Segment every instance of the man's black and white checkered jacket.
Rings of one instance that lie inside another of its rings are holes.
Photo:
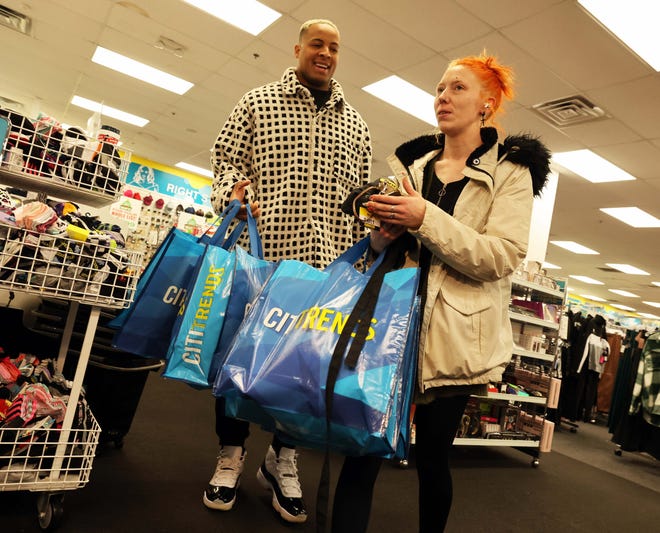
[[[363,235],[353,217],[342,213],[340,206],[351,190],[369,181],[372,149],[368,127],[356,110],[346,102],[341,86],[331,79],[331,95],[327,103],[317,111],[314,99],[309,90],[300,83],[293,68],[288,68],[280,80],[252,90],[245,94],[232,111],[217,138],[211,157],[214,179],[211,200],[216,211],[220,212],[226,205],[234,183],[247,178],[252,182],[248,194],[250,201],[258,201],[262,210],[258,225],[264,248],[264,257],[269,260],[294,259],[306,262],[318,268],[324,267]]]

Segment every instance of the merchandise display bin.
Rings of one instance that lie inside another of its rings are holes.
[[[131,152],[116,147],[116,139],[100,135],[96,138],[91,138],[80,128],[65,128],[56,121],[48,117],[32,120],[12,110],[0,108],[0,119],[7,130],[0,166],[0,183],[25,190],[36,191],[91,206],[105,205],[117,197],[126,179],[130,162]]]
[[[96,241],[81,241],[64,236],[37,233],[0,222],[0,288],[33,292],[45,297],[55,297],[108,307],[127,307],[133,297],[134,283],[142,268],[141,253],[117,248],[115,243],[108,239]]]
[[[101,430],[97,422],[88,407],[83,402],[81,406],[82,414],[82,427],[72,427],[66,430],[66,423],[61,429],[49,427],[35,428],[0,428],[0,491],[16,491],[27,490],[41,493],[37,499],[37,509],[39,525],[43,530],[50,530],[58,525],[63,515],[64,491],[73,490],[85,486],[89,480]]]
[[[55,374],[62,374],[70,346],[78,309],[81,304],[90,306],[74,372],[67,385],[68,396],[61,397],[66,406],[61,423],[0,428],[0,491],[38,491],[37,506],[39,524],[42,529],[54,530],[62,517],[64,492],[82,487],[88,482],[101,432],[101,428],[81,393],[83,381],[102,309],[122,309],[128,307],[133,299],[142,264],[141,253],[125,249],[110,237],[91,233],[80,234],[70,227],[55,234],[41,233],[32,228],[19,227],[11,214],[0,212],[0,289],[9,293],[18,292],[70,302],[55,362]],[[118,194],[129,162],[96,142],[97,152],[87,153],[94,143],[84,139],[69,151],[60,144],[47,142],[44,137],[53,134],[41,130],[40,137],[29,129],[21,131],[18,119],[12,115],[0,162],[0,184],[36,194],[41,199],[47,196],[96,206],[111,203]],[[61,171],[69,156],[69,173]],[[1,123],[8,113],[0,114]]]
[[[131,426],[150,371],[161,371],[165,363],[161,360],[144,358],[123,353],[120,357],[109,354],[102,356],[92,354],[86,374],[86,391],[87,399],[97,417],[102,428],[100,443],[104,444],[112,442],[117,449],[123,447],[123,441]]]

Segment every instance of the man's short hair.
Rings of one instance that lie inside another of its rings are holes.
[[[311,26],[318,24],[324,24],[328,25],[332,27],[339,33],[338,27],[332,21],[325,19],[310,19],[302,24],[300,28],[299,37],[299,42],[301,41],[303,36]]]

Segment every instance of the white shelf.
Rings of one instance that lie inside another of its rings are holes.
[[[518,278],[512,277],[512,284],[518,286],[528,288],[542,293],[562,299],[564,298],[565,292],[559,289],[554,289],[546,287],[537,283],[532,282]]]
[[[529,316],[511,311],[509,311],[509,315],[510,319],[520,322],[541,326],[547,329],[558,330],[559,328],[559,324],[555,322],[541,319],[533,316]]]
[[[119,191],[121,184],[117,184],[117,191],[108,191],[87,189],[70,185],[64,182],[61,178],[55,177],[49,177],[38,175],[32,175],[22,172],[11,171],[6,168],[0,168],[0,180],[3,184],[23,190],[35,191],[44,193],[55,198],[79,203],[93,207],[100,207],[111,203],[119,197]]]
[[[513,353],[514,355],[518,355],[542,360],[550,362],[553,362],[555,358],[555,355],[546,353],[542,353],[524,349],[514,344]]]
[[[455,438],[452,445],[465,446],[496,446],[519,447],[540,448],[540,440],[528,440],[506,439],[495,439],[473,438]]]
[[[495,400],[504,400],[512,402],[530,403],[539,404],[545,404],[547,400],[547,397],[527,396],[519,395],[502,393],[498,393],[488,392],[487,396],[472,396],[476,398]]]

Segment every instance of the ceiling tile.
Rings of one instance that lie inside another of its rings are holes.
[[[521,2],[518,0],[499,0],[496,2],[485,2],[482,0],[457,0],[457,3],[480,19],[486,22],[493,27],[500,28],[542,13],[544,11],[554,4],[560,3],[565,0],[528,0]]]
[[[600,89],[595,89],[590,92],[594,99],[604,106],[608,111],[616,116],[626,125],[644,138],[660,138],[660,72],[629,82],[621,83]]]
[[[398,25],[391,24],[351,2],[334,0],[332,7],[332,16],[325,16],[321,14],[329,12],[326,0],[310,0],[294,12],[295,16],[302,20],[321,17],[330,19],[339,27],[341,38],[341,45],[358,51],[380,66],[393,70],[400,69],[423,60],[434,54],[433,50],[423,44],[417,39],[402,32]]]
[[[502,29],[503,35],[536,57],[540,62],[567,82],[584,91],[600,87],[605,87],[647,75],[652,70],[640,60],[572,2],[564,2],[525,20]]]
[[[458,46],[490,32],[493,28],[453,1],[439,2],[427,2],[422,9],[416,9],[414,3],[406,2],[384,2],[380,0],[356,0],[355,3],[361,6],[375,17],[385,22],[393,28],[402,29],[412,38],[437,52]]]
[[[589,148],[594,148],[600,146],[634,142],[642,139],[641,137],[620,121],[613,119],[603,119],[561,128],[565,135]]]

